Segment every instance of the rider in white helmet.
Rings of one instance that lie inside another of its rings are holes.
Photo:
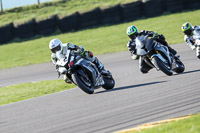
[[[96,65],[99,71],[103,74],[107,74],[108,72],[109,71],[105,70],[103,64],[97,59],[98,58],[92,55],[94,54],[90,51],[84,51],[84,50],[83,46],[80,47],[70,43],[61,44],[63,43],[58,39],[56,38],[54,39],[52,39],[49,43],[49,48],[52,52],[51,59],[52,59],[52,63],[56,66],[56,70],[60,76],[60,74],[64,74],[63,71],[62,67],[60,67],[60,65],[58,61],[62,59],[67,59],[67,51],[68,49],[75,50],[77,51],[78,50],[82,52],[80,53],[82,57],[88,60],[89,60]],[[67,79],[66,75],[64,75],[64,79],[66,83],[73,83],[68,79]]]

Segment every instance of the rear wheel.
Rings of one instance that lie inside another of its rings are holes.
[[[113,89],[115,85],[115,81],[112,76],[108,76],[110,77],[103,77],[103,79],[105,83],[106,84],[102,85],[103,88],[107,90],[112,89]]]
[[[81,89],[85,92],[89,94],[93,94],[94,92],[94,86],[90,83],[92,82],[88,79],[89,78],[85,76],[87,75],[80,75],[79,73],[75,72],[72,74],[72,78],[75,84]]]
[[[184,64],[178,59],[176,61],[177,68],[174,70],[176,73],[180,73],[184,72],[185,68]]]
[[[155,57],[152,58],[152,60],[153,64],[157,66],[162,72],[169,76],[171,76],[173,73],[171,69],[169,68],[168,67],[168,66],[163,63],[159,58],[155,56]]]

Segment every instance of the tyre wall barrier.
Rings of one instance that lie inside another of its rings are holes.
[[[142,2],[141,1],[137,1],[133,3],[123,4],[120,5],[121,9],[121,15],[123,16],[121,16],[123,21],[132,21],[142,17],[143,15],[141,7],[142,6]]]
[[[96,8],[92,10],[87,12],[80,13],[79,20],[80,28],[86,28],[99,25],[100,23],[100,18],[101,12],[100,8]]]
[[[57,22],[56,24],[57,16],[58,15],[54,15],[44,20],[42,20],[36,21],[36,26],[35,30],[36,28],[36,33],[42,35],[49,35],[55,32],[55,31],[57,27]]]
[[[162,2],[162,0],[142,0],[142,9],[145,17],[154,17],[160,15],[164,12]]]
[[[200,0],[184,0],[184,5],[185,9],[192,10],[200,9]]]
[[[72,30],[76,30],[79,29],[79,25],[78,21],[79,17],[79,13],[77,12],[76,12],[72,14],[67,16],[62,17],[58,17],[58,23],[57,21],[58,27],[62,32],[67,32]]]
[[[35,34],[35,27],[36,23],[35,19],[31,19],[33,20],[30,20],[22,24],[17,24],[19,25],[14,24],[14,35],[15,37],[23,39],[24,38],[29,38],[35,36],[36,32]]]
[[[59,17],[56,15],[50,17],[45,20],[37,20],[33,19],[23,24],[15,25],[15,27],[13,23],[0,27],[0,43],[6,43],[15,37],[22,38],[27,38],[32,37],[37,34],[44,35],[49,35],[55,32],[58,27],[62,32],[67,32],[73,30],[77,30],[81,28],[88,28],[102,24],[111,24],[115,23],[131,21],[144,17],[152,17],[160,15],[164,12],[178,12],[186,9],[191,10],[200,9],[200,0],[138,0],[135,2],[124,4],[117,5],[109,8],[102,9],[96,8],[90,11],[80,13],[76,12],[70,15],[62,17]]]
[[[14,36],[13,35],[14,26],[13,23],[11,23],[0,27],[0,44],[6,43],[12,40]]]
[[[184,10],[184,1],[182,0],[166,0],[166,7],[167,9],[166,10],[172,13],[177,12]]]
[[[112,24],[121,22],[121,18],[122,20],[121,15],[121,11],[120,11],[121,9],[119,3],[118,5],[111,7],[103,9],[101,9],[101,24]]]

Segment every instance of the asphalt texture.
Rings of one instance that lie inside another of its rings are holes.
[[[177,117],[200,112],[200,60],[197,59],[194,52],[185,44],[177,44],[171,46],[177,50],[180,57],[186,68],[184,73],[180,74],[175,74],[171,76],[166,75],[160,71],[153,69],[146,74],[141,73],[138,68],[138,60],[132,60],[128,51],[98,56],[99,60],[105,65],[106,69],[111,71],[116,82],[115,88],[107,91],[102,88],[95,90],[94,94],[90,95],[86,94],[78,88],[74,88],[69,90],[26,100],[18,102],[0,106],[0,133],[108,133],[118,131],[125,129],[132,128],[141,124]],[[57,79],[57,76],[54,67],[51,63],[43,63],[45,64],[40,64],[15,68],[11,69],[0,70],[0,87],[27,82],[35,82],[43,80],[50,80]]]

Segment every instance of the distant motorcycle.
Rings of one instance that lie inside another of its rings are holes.
[[[195,44],[194,45],[196,48],[196,56],[200,55],[200,32],[195,30],[194,33],[193,37],[195,40]]]
[[[64,59],[68,61],[65,61],[65,62],[61,60],[60,67],[61,65],[64,70],[64,74],[76,85],[85,92],[89,94],[90,94],[94,93],[94,89],[96,89],[100,87],[102,87],[107,90],[114,88],[115,84],[115,80],[113,78],[111,73],[109,72],[108,74],[104,75],[99,72],[98,69],[95,64],[94,65],[91,61],[84,59],[86,58],[81,57],[81,55],[76,52],[72,50],[69,50],[67,51],[68,55],[68,59]]]
[[[167,75],[170,76],[173,74],[173,71],[177,73],[181,73],[185,70],[185,66],[184,65],[179,58],[180,57],[176,57],[171,53],[169,52],[168,47],[165,46],[157,42],[152,38],[148,38],[148,35],[144,36],[140,36],[136,38],[136,43],[137,55],[141,56],[141,58],[143,58],[146,63],[147,64],[152,67],[158,69],[156,70],[160,70]]]

